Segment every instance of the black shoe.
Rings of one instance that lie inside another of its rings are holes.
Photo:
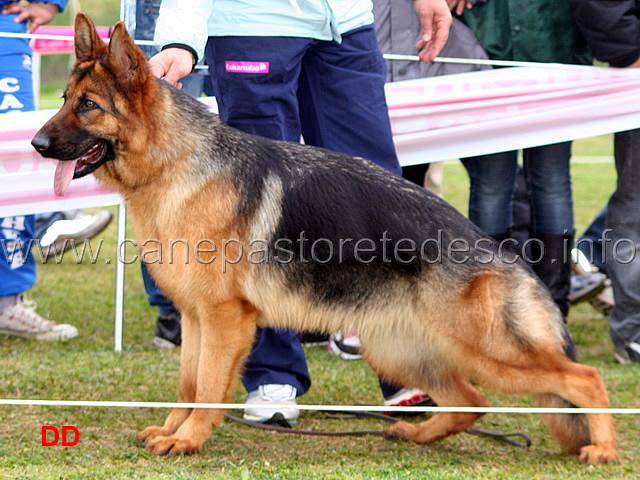
[[[161,348],[174,348],[181,345],[181,318],[179,312],[175,311],[165,315],[159,316],[157,320],[155,331],[155,337],[153,341],[154,345]]]

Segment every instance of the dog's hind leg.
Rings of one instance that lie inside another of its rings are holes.
[[[609,408],[609,401],[603,381],[595,368],[574,362],[562,353],[546,353],[539,351],[527,353],[530,357],[528,362],[524,352],[519,365],[485,362],[480,383],[490,388],[494,388],[507,393],[531,394],[536,404],[547,407]],[[606,413],[588,414],[568,414],[545,414],[543,418],[552,434],[566,452],[580,455],[580,461],[584,463],[608,463],[617,459],[617,444],[612,416]]]
[[[182,334],[183,340],[181,349],[180,372],[179,390],[178,403],[191,403],[196,401],[196,383],[198,367],[198,360],[200,348],[200,328],[196,319],[192,316],[182,313],[181,318]],[[174,408],[168,416],[163,426],[150,426],[137,435],[138,440],[147,443],[157,436],[168,436],[174,433],[189,416],[192,410],[187,408]]]
[[[420,443],[430,443],[463,431],[471,427],[483,413],[451,413],[446,412],[437,414],[428,420],[417,424],[412,424],[405,422],[397,422],[385,430],[385,437],[391,439],[399,438]],[[431,397],[436,401],[437,405],[454,407],[459,406],[485,407],[489,405],[485,396],[476,389],[458,373],[454,372],[444,378],[438,389],[427,389]]]
[[[595,368],[564,359],[558,362],[556,367],[549,371],[540,372],[537,383],[530,373],[527,383],[527,375],[519,374],[518,382],[524,383],[520,387],[530,389],[533,384],[543,390],[533,397],[535,401],[543,406],[554,407],[609,408],[609,401],[603,381]],[[613,418],[607,413],[595,414],[548,414],[543,417],[550,431],[566,452],[579,454],[580,461],[587,464],[594,463],[606,464],[617,459],[617,442],[615,434]],[[544,385],[540,385],[540,379],[544,379]]]
[[[207,309],[208,315],[199,322],[200,332],[200,346],[198,354],[195,388],[195,403],[220,403],[229,400],[244,357],[248,351],[255,337],[256,322],[259,314],[254,307],[240,299],[236,299]],[[185,454],[196,453],[211,434],[213,428],[219,425],[223,421],[224,411],[220,409],[193,409],[188,417],[173,434],[166,436],[157,436],[147,442],[147,450],[160,454]]]

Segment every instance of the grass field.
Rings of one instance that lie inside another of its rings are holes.
[[[640,462],[639,417],[622,414],[616,417],[621,463],[603,467],[581,466],[574,457],[563,455],[535,414],[491,414],[481,419],[477,426],[491,430],[527,432],[533,439],[533,447],[524,449],[465,434],[428,446],[386,441],[379,437],[339,438],[302,437],[261,431],[227,422],[212,435],[199,456],[160,458],[146,452],[134,435],[148,425],[163,423],[167,410],[140,409],[0,406],[0,478],[59,479],[203,479],[207,478],[256,479],[277,478],[334,479],[587,479],[640,478],[637,467]],[[49,263],[38,266],[38,282],[29,297],[39,303],[39,312],[57,321],[77,325],[81,336],[66,343],[38,343],[0,336],[0,355],[5,361],[0,374],[1,398],[133,401],[176,401],[180,350],[158,350],[151,345],[156,311],[147,304],[138,264],[127,265],[124,322],[124,350],[120,355],[113,352],[115,261],[116,237],[115,222],[102,235],[102,252],[98,262],[77,264],[69,254],[61,264]],[[599,369],[609,389],[612,406],[640,408],[639,368],[615,364],[605,318],[585,304],[572,309],[568,324],[577,341],[580,360]],[[306,404],[379,404],[382,400],[374,373],[362,362],[345,362],[315,346],[306,350],[313,381],[312,389],[299,401]],[[577,141],[573,152],[579,159],[573,165],[577,232],[581,232],[604,204],[616,184],[612,161],[599,159],[611,155],[611,136]],[[323,430],[384,429],[378,421],[327,419],[323,413],[302,413],[300,428]],[[458,161],[445,164],[444,182],[445,198],[465,213],[469,183]],[[73,425],[80,431],[80,441],[75,447],[41,447],[41,425]],[[489,395],[492,406],[529,406],[526,398]],[[235,401],[243,402],[246,394],[239,386]],[[44,104],[54,107],[58,101],[47,98]],[[129,248],[126,257],[131,258],[137,252]]]

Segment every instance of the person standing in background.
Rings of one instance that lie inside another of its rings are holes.
[[[0,218],[0,241],[4,247],[0,249],[0,334],[38,340],[66,340],[78,336],[78,330],[72,325],[58,324],[43,317],[37,313],[35,303],[26,300],[24,292],[32,288],[36,280],[36,267],[35,260],[29,249],[30,241],[34,238],[35,222],[35,215],[20,215],[16,216]],[[0,80],[2,85],[10,86],[1,91],[0,115],[15,111],[30,111],[35,110],[31,65],[32,52],[27,39],[21,38],[0,38]],[[39,26],[49,22],[66,6],[67,0],[53,0],[49,2],[34,2],[24,5],[17,2],[8,2],[0,1],[2,12],[0,16],[0,31],[15,33],[31,33]]]
[[[492,60],[547,62],[588,65],[592,64],[592,56],[574,21],[568,0],[448,0],[449,5],[478,38]],[[532,268],[549,290],[554,300],[566,318],[570,306],[569,297],[572,269],[570,252],[572,248],[574,232],[573,204],[570,171],[571,141],[524,149],[522,153],[524,175],[531,204],[531,249]],[[518,151],[509,151],[463,159],[470,181],[469,218],[479,227],[499,242],[512,237],[513,215],[513,198],[518,168]]]
[[[614,156],[618,179],[616,189],[610,199],[606,216],[606,228],[611,230],[606,245],[604,262],[613,287],[614,306],[608,318],[610,335],[614,344],[614,357],[620,363],[626,365],[640,362],[640,256],[637,251],[640,241],[640,146],[640,128],[616,133],[614,137]],[[614,2],[601,0],[570,0],[575,19],[596,58],[616,68],[640,68],[640,0],[618,0]]]

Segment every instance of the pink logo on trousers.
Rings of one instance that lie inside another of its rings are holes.
[[[258,62],[236,61],[225,61],[225,66],[226,72],[235,73],[269,73],[269,62]]]

